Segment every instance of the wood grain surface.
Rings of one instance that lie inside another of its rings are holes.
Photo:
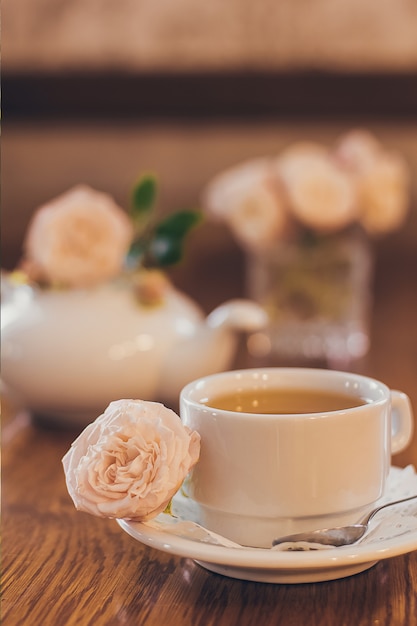
[[[66,491],[61,459],[77,433],[52,429],[33,422],[30,416],[5,397],[3,404],[3,594],[2,621],[5,626],[119,625],[160,626],[302,626],[413,626],[417,624],[417,551],[380,562],[367,571],[341,580],[294,585],[247,582],[231,579],[208,572],[189,559],[177,558],[142,545],[124,533],[114,521],[98,519],[76,511]],[[416,254],[406,257],[385,255],[378,258],[372,326],[372,348],[366,363],[359,365],[362,371],[408,393],[417,412],[417,323]],[[216,284],[217,291],[201,291],[191,275],[178,276],[190,293],[199,293],[208,309],[229,286],[220,282],[232,280],[231,273],[236,270],[235,285],[242,285],[238,263],[232,260],[228,272],[217,274],[210,284]],[[417,464],[417,433],[409,448],[394,459],[395,465]]]

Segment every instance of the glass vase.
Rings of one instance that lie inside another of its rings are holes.
[[[347,369],[356,361],[365,355],[369,346],[369,322],[372,288],[372,253],[368,239],[362,231],[355,230],[335,235],[306,237],[296,241],[280,243],[273,248],[251,253],[247,259],[247,286],[250,297],[262,305],[268,313],[270,321],[268,329],[249,338],[248,347],[252,357],[263,359],[268,364],[314,366]]]

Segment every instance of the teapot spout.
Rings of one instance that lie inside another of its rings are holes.
[[[239,332],[254,332],[265,328],[268,322],[268,317],[266,311],[258,304],[250,300],[244,299],[234,299],[220,305],[210,313],[206,320],[208,326],[212,329],[217,329],[221,328],[235,330]]]

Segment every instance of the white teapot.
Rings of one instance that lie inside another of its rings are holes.
[[[256,304],[247,300],[233,300],[218,307],[205,319],[201,309],[188,297],[170,285],[162,305],[151,308],[141,305],[127,284],[111,283],[88,289],[44,290],[26,285],[13,286],[6,283],[1,312],[2,331],[1,379],[30,411],[52,421],[79,426],[88,423],[97,417],[111,401],[123,398],[137,398],[161,401],[176,408],[180,389],[192,379],[229,368],[235,351],[238,331],[251,332],[266,326],[266,313]]]

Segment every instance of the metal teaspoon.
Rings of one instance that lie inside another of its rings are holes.
[[[350,545],[358,541],[367,531],[370,520],[379,512],[384,508],[409,501],[417,498],[417,494],[406,498],[384,504],[376,508],[369,513],[358,523],[353,525],[322,529],[289,535],[275,539],[272,544],[273,546],[288,542],[306,542],[333,546],[337,547],[346,545]]]

